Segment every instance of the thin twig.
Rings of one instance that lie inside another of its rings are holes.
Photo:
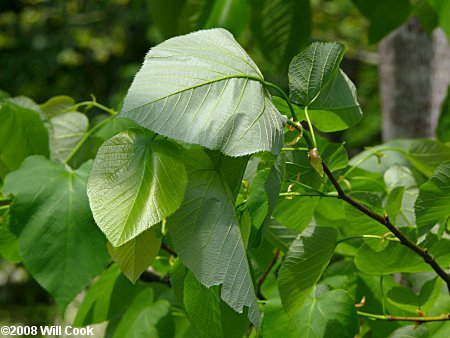
[[[325,173],[332,183],[338,193],[338,198],[343,200],[386,227],[393,235],[399,239],[401,244],[407,247],[423,258],[423,259],[445,282],[450,293],[450,276],[436,261],[434,257],[430,254],[426,248],[422,248],[410,240],[391,223],[388,217],[382,216],[369,209],[346,194],[344,192],[339,184],[325,163],[321,162]]]
[[[363,312],[357,311],[358,315],[373,319],[383,320],[390,321],[413,321],[419,323],[429,322],[440,321],[446,321],[450,320],[450,313],[439,315],[441,316],[423,317],[416,317],[400,316],[384,315],[380,315]]]
[[[0,207],[3,206],[7,206],[11,205],[12,201],[12,199],[7,198],[5,199],[0,199]]]
[[[177,257],[177,254],[175,250],[165,244],[166,243],[161,243],[161,248],[167,252],[171,255],[173,255],[173,256]]]
[[[162,276],[155,272],[150,270],[147,270],[143,272],[139,278],[141,280],[147,282],[157,282],[162,283],[168,285],[170,285],[170,281],[168,277],[166,276],[162,277]]]
[[[265,299],[265,298],[261,293],[261,288],[266,279],[270,273],[272,269],[276,263],[280,254],[280,250],[279,249],[275,252],[274,256],[264,272],[262,276],[258,279],[257,286],[257,294],[259,299]]]

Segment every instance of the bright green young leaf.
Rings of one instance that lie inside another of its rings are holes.
[[[191,324],[195,329],[198,337],[213,338],[226,338],[231,337],[242,338],[248,327],[249,323],[245,314],[239,314],[233,310],[220,299],[220,286],[214,286],[207,288],[200,284],[192,273],[184,268],[180,261],[173,270],[174,277],[171,273],[171,283],[177,296],[184,306],[184,309]]]
[[[62,309],[80,292],[87,283],[103,269],[110,259],[106,249],[106,240],[95,224],[89,206],[86,191],[86,182],[91,166],[90,162],[86,163],[77,170],[73,171],[62,164],[55,163],[41,156],[31,156],[26,159],[18,170],[11,173],[6,177],[4,187],[5,192],[16,196],[14,203],[11,208],[11,229],[19,236],[19,249],[25,266],[30,273],[55,299]]]
[[[448,88],[447,95],[443,103],[442,102],[441,110],[439,118],[438,125],[436,129],[436,135],[439,141],[444,142],[450,142],[450,85]]]
[[[136,282],[141,274],[147,269],[158,253],[161,244],[161,240],[155,233],[155,229],[151,228],[146,230],[121,246],[114,247],[108,242],[108,250],[112,258],[119,266],[123,273],[132,283]]]
[[[234,163],[243,161],[239,158],[226,158],[220,162],[220,169],[215,166],[213,162],[199,152],[197,161],[194,157],[185,159],[188,168],[190,167],[189,183],[184,201],[180,208],[168,221],[169,233],[178,254],[182,261],[202,284],[207,287],[222,284],[221,297],[231,308],[240,313],[244,310],[244,306],[248,307],[248,317],[255,326],[259,327],[260,317],[254,288],[234,206],[235,198],[232,192],[234,188],[228,184],[229,178],[225,177],[222,170],[226,170],[225,166],[236,168],[234,172],[241,172],[241,180],[246,162],[241,164],[243,168],[239,170]],[[194,156],[194,152],[190,152],[189,156]]]
[[[443,282],[439,277],[435,277],[424,284],[417,295],[411,288],[407,288],[402,286],[395,287],[389,290],[387,294],[389,301],[393,303],[397,306],[408,311],[414,312],[419,309],[423,311],[426,315],[441,293],[441,289]]]
[[[431,6],[435,9],[437,14],[438,14],[439,20],[439,26],[444,30],[450,40],[450,3],[446,0],[428,0]]]
[[[44,111],[48,118],[53,118],[68,111],[71,107],[75,105],[75,103],[74,99],[68,96],[60,95],[61,96],[56,96],[51,98],[44,103],[40,105],[40,108]]]
[[[269,220],[279,196],[280,191],[283,180],[285,168],[284,160],[284,156],[280,155],[273,161],[271,161],[271,166],[260,169],[257,173],[251,184],[247,201],[247,207],[252,219],[252,223],[255,228],[258,229]]]
[[[339,70],[336,76],[323,88],[315,99],[308,107],[308,111],[311,121],[316,128],[323,132],[333,132],[347,129],[354,126],[360,122],[362,118],[362,111],[358,102],[356,92],[356,87],[343,71]]]
[[[333,254],[336,244],[338,233],[334,228],[320,227],[310,226],[302,232],[291,245],[287,253],[279,271],[278,286],[282,302],[285,309],[289,316],[293,316],[302,306],[328,264]]]
[[[21,163],[27,156],[34,155],[49,155],[48,132],[43,123],[38,112],[21,106],[12,102],[1,102],[0,107],[0,178],[4,178],[7,173],[18,168]]]
[[[369,42],[374,43],[378,42],[390,32],[394,30],[406,21],[412,9],[409,0],[352,0],[352,1],[363,15],[370,21],[369,31],[368,32]]]
[[[147,55],[141,69],[137,74],[128,92],[120,115],[134,120],[144,127],[165,136],[193,144],[199,144],[210,149],[216,149],[230,156],[239,156],[264,151],[270,151],[277,155],[283,145],[283,127],[287,119],[277,111],[271,100],[271,96],[262,83],[264,79],[258,68],[229,32],[223,29],[210,29],[172,38],[151,49]]]
[[[420,187],[419,194],[415,206],[415,210],[417,225],[419,233],[423,234],[429,231],[432,227],[443,219],[450,216],[450,161],[447,161],[437,168],[430,180]]]
[[[289,85],[291,93],[291,98],[294,103],[306,106],[308,106],[315,101],[321,92],[335,77],[339,70],[339,66],[344,54],[344,46],[338,43],[332,42],[314,42],[293,59],[289,67]]]
[[[51,119],[52,130],[50,132],[50,144],[51,158],[55,160],[64,161],[83,137],[89,126],[89,120],[85,115],[78,112],[70,112],[66,113],[60,114]]]
[[[88,182],[88,192],[90,204],[95,220],[113,246],[118,246],[122,245],[175,212],[181,204],[187,182],[187,176],[183,163],[176,158],[177,150],[173,144],[166,140],[158,141],[151,141],[141,132],[137,130],[131,130],[119,134],[105,142],[98,151]]]
[[[89,290],[79,308],[73,326],[85,326],[110,320],[121,315],[131,303],[136,295],[143,289],[140,285],[133,285],[122,275],[119,267],[114,264],[102,273],[100,277],[92,286]]]
[[[125,337],[136,338],[140,337],[169,338],[174,337],[174,325],[172,315],[170,311],[170,303],[165,300],[158,300],[154,303],[154,291],[150,288],[146,288],[137,295],[130,306],[121,318],[114,332],[113,338],[121,338]]]
[[[252,24],[256,40],[265,56],[271,63],[275,63],[281,69],[285,70],[293,57],[308,43],[311,32],[311,12],[309,0],[256,0],[254,6]]]

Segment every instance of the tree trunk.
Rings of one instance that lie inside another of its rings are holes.
[[[441,105],[445,97],[450,80],[450,48],[445,35],[441,29],[436,29],[431,37],[425,32],[417,19],[413,18],[383,40],[380,45],[380,84],[383,115],[383,126],[382,135],[384,141],[396,138],[409,138],[434,137]]]

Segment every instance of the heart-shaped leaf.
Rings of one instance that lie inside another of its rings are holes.
[[[239,156],[264,151],[270,151],[277,154],[283,145],[283,127],[287,119],[279,113],[273,104],[269,93],[262,83],[264,79],[258,68],[229,32],[223,29],[210,29],[172,38],[151,49],[145,59],[143,66],[137,74],[128,92],[120,115],[131,118],[144,127],[171,138],[194,144],[199,144],[210,149],[216,149],[231,156]]]
[[[131,130],[119,134],[108,140],[101,146],[96,157],[88,182],[88,193],[91,209],[98,225],[105,234],[113,246],[120,246],[175,212],[182,203],[187,182],[187,175],[183,163],[176,158],[177,148],[167,140],[151,141],[139,130]]]
[[[86,163],[74,172],[62,164],[53,162],[42,156],[30,156],[23,163],[19,169],[9,174],[5,180],[4,191],[15,195],[15,201],[11,208],[11,228],[19,237],[19,250],[26,268],[37,281],[54,297],[56,301],[63,309],[83,288],[89,281],[101,271],[110,260],[109,256],[106,250],[106,239],[95,225],[89,206],[86,191],[86,183],[89,171],[91,167],[91,162]]]

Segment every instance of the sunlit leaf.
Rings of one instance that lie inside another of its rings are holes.
[[[315,101],[321,92],[335,77],[339,70],[339,64],[343,57],[344,53],[344,47],[340,44],[332,42],[314,42],[293,59],[289,67],[289,85],[291,93],[291,98],[293,102],[306,106]]]
[[[168,140],[150,141],[144,134],[137,130],[131,130],[117,135],[105,142],[99,150],[94,163],[88,182],[88,193],[91,207],[95,220],[113,246],[120,246],[175,212],[182,202],[187,181],[186,171],[182,162],[176,158],[176,148]]]
[[[133,119],[144,127],[168,137],[189,143],[198,144],[210,149],[216,149],[228,155],[239,156],[264,151],[270,151],[277,155],[283,145],[283,126],[286,120],[276,109],[272,103],[270,94],[261,82],[264,80],[258,68],[242,48],[225,29],[211,29],[173,38],[166,41],[150,50],[141,69],[136,76],[125,99],[121,115]]]
[[[126,243],[118,247],[114,247],[108,243],[108,250],[113,260],[117,263],[124,274],[131,282],[135,283],[139,277],[149,266],[158,253],[161,244],[161,240],[155,233],[154,229],[152,228],[146,230]]]
[[[240,313],[244,310],[244,306],[248,307],[248,317],[255,326],[259,327],[260,317],[256,297],[243,242],[240,234],[239,225],[234,206],[235,198],[232,193],[234,187],[229,185],[230,177],[226,177],[223,172],[228,167],[235,168],[234,172],[241,172],[239,182],[242,177],[246,163],[241,163],[242,169],[238,170],[234,164],[242,159],[224,158],[220,161],[220,167],[216,167],[213,162],[206,157],[200,152],[196,160],[191,151],[192,158],[185,160],[190,162],[186,167],[191,167],[185,199],[179,210],[169,218],[168,223],[170,236],[177,252],[182,261],[201,283],[205,286],[222,285],[221,292],[221,297],[231,308]]]

